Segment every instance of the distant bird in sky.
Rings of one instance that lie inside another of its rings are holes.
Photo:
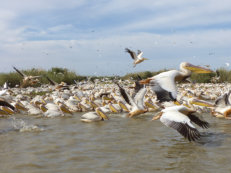
[[[229,66],[231,65],[227,62],[225,63],[228,68]]]
[[[137,66],[135,65],[138,64],[144,61],[144,60],[148,60],[149,59],[145,58],[142,57],[143,53],[142,51],[138,50],[137,54],[133,51],[127,48],[124,50],[131,55],[129,56],[133,57],[131,58],[134,59],[133,65],[134,63],[133,67]]]

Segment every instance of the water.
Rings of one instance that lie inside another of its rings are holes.
[[[231,172],[231,166],[230,162],[231,156],[231,135],[230,120],[217,119],[212,117],[208,114],[204,114],[204,119],[211,123],[211,127],[205,130],[199,129],[203,136],[199,142],[189,142],[176,132],[162,124],[159,120],[155,121],[150,121],[154,113],[148,113],[142,116],[132,119],[126,118],[122,115],[110,115],[110,121],[91,123],[84,123],[80,121],[80,113],[76,113],[71,117],[41,118],[33,116],[17,115],[13,117],[1,119],[0,124],[0,166],[1,172],[27,173],[62,172],[100,173],[105,172],[110,173],[131,172],[135,173],[164,172],[185,172],[189,173],[200,172],[206,173],[215,172]]]

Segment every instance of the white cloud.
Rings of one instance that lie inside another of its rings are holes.
[[[152,34],[143,33],[120,36],[119,35],[101,39],[81,40],[69,40],[39,41],[27,41],[15,44],[11,43],[0,48],[5,51],[4,56],[0,54],[1,59],[8,63],[2,64],[3,69],[11,70],[11,66],[16,64],[21,68],[30,68],[35,67],[48,69],[55,66],[70,68],[81,74],[92,74],[96,72],[100,75],[125,74],[129,72],[149,70],[153,71],[165,68],[178,68],[179,63],[183,61],[188,61],[195,64],[209,64],[215,67],[218,67],[228,61],[226,57],[230,57],[230,51],[222,52],[227,49],[231,43],[231,30],[218,31],[214,30],[215,31],[177,34],[168,35]],[[129,47],[135,50],[140,49],[144,51],[144,56],[150,59],[150,61],[141,63],[134,69],[132,66],[132,60],[129,55],[124,52],[124,47]],[[218,57],[221,61],[217,62]],[[214,55],[210,55],[211,51]]]

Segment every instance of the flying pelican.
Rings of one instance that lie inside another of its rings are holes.
[[[37,79],[42,77],[40,76],[28,76],[19,70],[15,67],[13,67],[16,72],[18,72],[23,78],[23,82],[21,86],[21,87],[25,87],[27,85],[34,85],[38,83],[40,81]]]
[[[195,115],[193,113],[197,112],[195,111],[186,107],[182,105],[179,106],[174,106],[168,107],[162,110],[157,116],[153,117],[152,121],[160,118],[160,120],[161,122],[168,127],[170,127],[178,131],[179,133],[190,141],[194,141],[200,138],[201,137],[200,133],[195,127],[192,123],[192,122],[203,128],[207,128],[209,127],[209,123],[205,121],[201,120]]]
[[[218,98],[216,100],[214,106],[214,108],[212,108],[211,114],[219,118],[220,117],[224,117],[226,119],[231,119],[231,117],[229,117],[227,116],[231,114],[231,104],[229,98],[231,93],[231,89],[229,92],[224,94]]]
[[[146,93],[147,89],[144,87],[138,91],[137,92],[134,97],[133,99],[128,93],[127,93],[123,87],[122,87],[117,83],[116,83],[119,88],[119,90],[121,94],[124,99],[131,107],[131,108],[128,114],[128,117],[134,117],[132,116],[138,115],[144,113],[148,111],[144,106],[144,96]]]
[[[107,115],[98,107],[99,108],[96,108],[95,112],[89,112],[85,114],[84,113],[81,117],[81,121],[86,122],[91,122],[102,121],[106,119],[107,120],[109,119]]]
[[[135,65],[138,64],[144,61],[145,60],[149,60],[147,58],[143,58],[142,56],[143,52],[139,50],[138,50],[137,54],[133,51],[127,48],[124,50],[131,55],[129,56],[133,57],[131,58],[134,59],[133,65],[134,63],[133,67],[137,66]]]
[[[176,101],[177,95],[177,90],[175,82],[178,81],[182,81],[186,79],[191,76],[192,72],[199,73],[212,73],[213,71],[209,69],[197,66],[195,66],[191,64],[186,62],[182,62],[180,65],[180,71],[176,70],[172,70],[164,72],[161,73],[150,78],[145,79],[140,81],[140,84],[148,84],[155,93],[157,95],[157,99],[161,102],[168,101]]]

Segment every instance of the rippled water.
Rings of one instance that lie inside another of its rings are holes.
[[[80,114],[76,114],[71,117],[41,118],[32,116],[18,115],[5,119],[1,119],[0,124],[0,164],[1,172],[18,172],[22,173],[47,172],[82,172],[80,173],[98,172],[117,173],[124,172],[128,173],[145,172],[185,172],[189,173],[194,172],[221,172],[231,172],[231,121],[213,118],[208,114],[203,115],[205,120],[211,123],[211,128],[204,130],[200,129],[203,135],[200,141],[196,142],[189,142],[182,137],[176,132],[166,127],[159,121],[149,121],[154,114],[148,113],[134,119],[125,118],[123,115],[110,115],[110,121],[94,123],[84,123],[80,121]]]

